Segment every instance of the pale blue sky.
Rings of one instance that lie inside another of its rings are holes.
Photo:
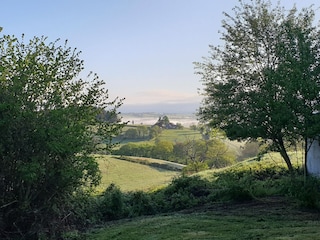
[[[56,0],[52,1],[38,0],[2,0],[1,5],[0,25],[4,28],[2,34],[7,34],[19,36],[24,33],[27,38],[35,36],[47,36],[50,41],[60,38],[69,40],[69,46],[76,47],[83,52],[81,57],[85,62],[85,73],[92,71],[97,73],[107,84],[111,98],[117,96],[126,98],[124,105],[159,103],[178,103],[201,102],[197,89],[201,87],[199,76],[195,75],[192,62],[201,60],[202,56],[208,56],[209,44],[216,45],[219,41],[219,31],[223,17],[222,11],[231,12],[232,7],[238,4],[238,0]],[[298,7],[309,6],[313,3],[317,5],[317,0],[296,0]],[[281,4],[289,7],[293,6],[294,0],[282,0]]]

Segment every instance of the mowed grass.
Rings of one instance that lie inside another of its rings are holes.
[[[268,201],[264,202],[255,202],[233,205],[220,205],[204,211],[197,209],[191,213],[183,212],[166,215],[151,217],[137,218],[133,220],[123,220],[111,223],[104,228],[93,232],[88,235],[88,239],[93,240],[113,239],[114,240],[156,240],[160,239],[173,240],[191,240],[212,239],[223,240],[262,239],[267,240],[282,239],[309,240],[320,239],[319,232],[320,221],[319,214],[306,211],[300,211],[292,208],[282,200]]]
[[[179,176],[181,172],[167,170],[127,161],[121,160],[108,155],[95,155],[99,165],[102,175],[102,179],[101,184],[97,187],[97,191],[100,192],[105,190],[112,183],[118,186],[123,192],[130,191],[136,191],[140,190],[145,191],[150,190],[166,185],[171,182],[173,178]]]

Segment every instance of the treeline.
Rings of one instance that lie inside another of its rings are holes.
[[[220,168],[231,165],[244,159],[256,156],[265,145],[262,146],[258,141],[250,141],[246,143],[239,149],[234,148],[228,143],[224,132],[220,130],[208,128],[200,125],[194,125],[190,126],[191,130],[197,131],[201,134],[202,138],[187,137],[182,141],[178,141],[160,140],[163,128],[156,125],[149,127],[142,125],[130,127],[120,136],[123,140],[131,141],[126,144],[124,144],[118,149],[113,151],[113,155],[155,158],[165,160],[187,165],[186,171],[191,172],[196,172],[213,168]],[[137,140],[145,140],[145,139],[154,141],[135,142]]]
[[[198,171],[210,168],[221,168],[235,163],[237,158],[235,151],[229,148],[222,140],[218,139],[207,140],[199,139],[197,140],[193,139],[189,139],[183,142],[178,142],[174,143],[166,140],[159,140],[154,143],[156,144],[146,143],[129,143],[122,146],[112,154],[118,155],[131,156],[155,158],[171,161],[187,165],[193,173]]]

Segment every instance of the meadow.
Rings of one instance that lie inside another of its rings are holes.
[[[179,171],[168,170],[163,167],[153,167],[150,163],[157,163],[162,162],[164,165],[169,164],[175,164],[173,163],[167,162],[154,159],[147,159],[148,163],[136,163],[133,158],[130,162],[127,158],[127,160],[121,160],[113,156],[107,155],[95,155],[96,158],[99,164],[102,176],[101,184],[98,186],[97,191],[100,192],[106,189],[110,184],[114,184],[120,187],[121,190],[125,192],[131,191],[135,191],[139,190],[146,191],[150,190],[166,185],[171,182],[172,179],[181,175]]]

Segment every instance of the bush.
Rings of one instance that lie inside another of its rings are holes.
[[[201,171],[203,171],[209,169],[208,165],[204,162],[192,162],[187,165],[187,166],[183,168],[183,173],[188,175],[200,172]]]
[[[292,177],[287,179],[286,187],[287,193],[288,196],[294,200],[296,200],[299,206],[314,209],[319,209],[320,207],[320,179],[312,176],[308,176],[306,179],[303,175],[296,175]]]
[[[197,206],[206,202],[210,193],[210,183],[206,180],[202,179],[198,176],[188,177],[184,176],[173,180],[171,184],[166,188],[162,190],[159,194],[162,194],[163,201],[164,211],[169,211],[180,210],[188,208]]]
[[[156,213],[156,205],[152,198],[151,199],[150,194],[140,191],[136,191],[138,192],[133,192],[128,194],[126,201],[129,211],[129,216],[132,217],[144,215],[151,215]]]
[[[120,190],[118,187],[113,184],[111,184],[105,191],[101,197],[98,199],[100,200],[99,205],[99,209],[102,216],[102,220],[106,221],[118,219],[128,215],[124,201],[125,196],[124,195]]]

